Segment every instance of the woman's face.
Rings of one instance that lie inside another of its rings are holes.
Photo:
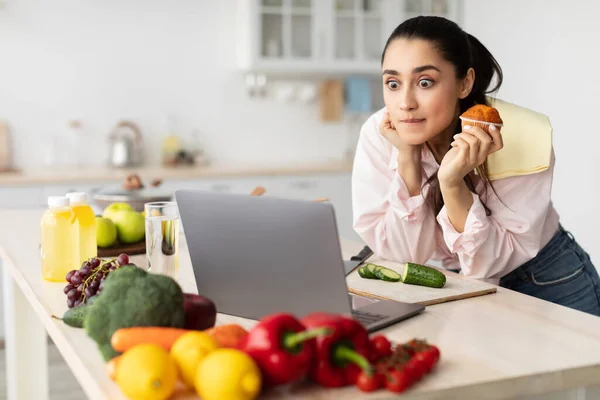
[[[383,85],[384,101],[392,123],[400,136],[407,144],[418,145],[429,141],[439,135],[456,122],[458,110],[458,100],[467,96],[472,86],[471,71],[464,80],[457,79],[454,65],[442,58],[437,49],[428,41],[420,39],[401,39],[395,40],[388,46],[382,66],[383,74]]]

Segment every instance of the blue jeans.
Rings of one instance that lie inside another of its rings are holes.
[[[507,275],[501,278],[500,286],[525,294],[578,310],[595,315],[600,316],[600,279],[597,271],[592,263],[588,254],[581,248],[572,235],[560,225],[558,231],[544,248],[535,257]]]

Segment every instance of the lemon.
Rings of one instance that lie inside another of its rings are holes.
[[[260,371],[257,365],[251,357],[243,351],[231,348],[220,348],[213,351],[201,361],[196,372],[195,387],[198,394],[204,400],[248,400],[255,399],[260,393],[262,382]]]
[[[197,368],[201,360],[207,356],[211,352],[219,347],[217,340],[205,332],[199,331],[192,331],[182,335],[173,343],[170,353],[176,363],[181,376],[185,384],[193,388],[196,374]]]
[[[116,370],[115,381],[128,398],[134,400],[138,399],[151,400],[163,400],[169,398],[173,392],[175,388],[177,380],[177,368],[175,362],[166,350],[160,346],[150,343],[135,346],[124,353],[121,357]]]

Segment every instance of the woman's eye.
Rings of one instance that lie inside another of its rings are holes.
[[[428,79],[421,79],[418,83],[419,87],[423,88],[427,88],[432,86],[433,85],[433,81]]]
[[[390,89],[394,90],[399,88],[399,86],[398,82],[394,81],[388,81],[387,84]]]

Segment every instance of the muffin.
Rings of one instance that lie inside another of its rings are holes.
[[[476,126],[481,128],[489,134],[489,128],[492,124],[500,128],[503,126],[503,121],[500,116],[498,110],[489,106],[481,104],[477,104],[464,112],[460,117],[463,130],[466,125]]]

